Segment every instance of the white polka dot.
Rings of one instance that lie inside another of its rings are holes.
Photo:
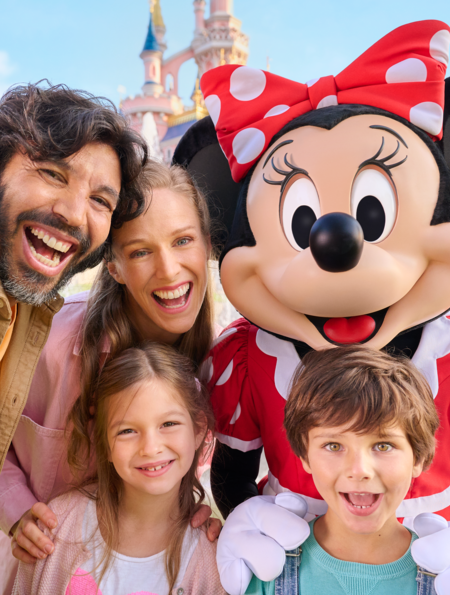
[[[239,402],[234,413],[229,423],[232,424],[233,424],[237,421],[240,416],[241,412],[241,406]]]
[[[225,384],[229,379],[231,376],[233,369],[233,360],[231,360],[227,367],[218,380],[216,384],[218,386]]]
[[[249,67],[243,66],[234,70],[230,78],[230,92],[237,100],[244,101],[249,101],[255,99],[263,93],[266,85],[266,77],[263,71]]]
[[[277,105],[269,110],[264,117],[265,118],[274,116],[279,115],[285,112],[290,109],[290,106],[284,105]]]
[[[337,95],[330,95],[325,97],[318,103],[316,110],[317,109],[318,109],[331,106],[338,105]]]
[[[205,104],[212,119],[215,126],[216,126],[219,119],[221,108],[221,103],[220,98],[216,95],[209,95],[205,100]]]
[[[450,40],[450,32],[446,30],[441,30],[435,34],[432,38],[430,42],[430,55],[435,59],[447,66],[449,62]]]
[[[210,355],[201,365],[199,371],[199,378],[207,383],[211,381],[213,374],[214,369],[213,366],[213,359]]]
[[[306,82],[307,87],[312,87],[316,82],[320,80],[320,76],[319,78],[315,78],[310,80]]]
[[[257,158],[260,155],[264,148],[265,142],[265,137],[263,132],[255,128],[248,128],[239,132],[235,137],[232,144],[234,156],[239,164],[245,164],[250,162]]]
[[[410,122],[429,133],[433,135],[438,135],[441,131],[443,123],[443,110],[439,104],[432,102],[423,102],[411,108],[410,113]]]
[[[408,58],[390,67],[386,73],[386,81],[388,84],[397,83],[420,82],[426,81],[427,77],[427,69],[425,63],[416,58]]]

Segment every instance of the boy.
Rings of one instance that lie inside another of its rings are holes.
[[[264,583],[254,576],[246,592],[250,595],[322,595],[328,593],[335,595],[415,595],[421,587],[420,594],[435,594],[432,577],[419,571],[410,553],[412,542],[418,537],[397,521],[396,511],[414,480],[431,464],[435,447],[435,435],[439,422],[430,389],[426,381],[408,359],[395,359],[384,353],[372,351],[356,345],[324,351],[310,352],[303,359],[303,364],[295,374],[285,410],[285,427],[290,445],[308,473],[312,474],[316,488],[328,506],[327,513],[310,522],[311,534],[298,551],[288,555],[284,571],[275,581]]]

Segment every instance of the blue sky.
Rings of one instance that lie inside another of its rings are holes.
[[[139,93],[143,80],[143,66],[139,58],[148,25],[148,0],[0,0],[0,94],[12,83],[35,81],[45,78],[106,96],[119,103],[118,85],[123,85],[129,95]],[[250,36],[249,66],[265,68],[269,56],[271,72],[302,82],[325,75],[336,74],[378,39],[397,26],[411,21],[434,18],[450,23],[450,0],[382,0],[368,2],[363,0],[234,0],[234,14],[243,21],[242,30]],[[188,46],[192,38],[194,19],[191,0],[160,0],[167,29],[168,55]],[[197,68],[191,61],[182,68],[180,79],[182,96],[187,100],[192,90]]]

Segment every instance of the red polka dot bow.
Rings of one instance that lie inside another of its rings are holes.
[[[450,27],[441,21],[429,20],[408,24],[396,29],[377,42],[337,76],[327,76],[301,84],[261,70],[239,65],[225,65],[209,71],[202,76],[201,84],[206,106],[215,125],[219,142],[228,159],[234,181],[241,180],[266,149],[271,139],[288,122],[311,110],[339,104],[363,104],[383,109],[402,117],[424,130],[435,140],[442,138],[444,95],[444,78],[449,59]]]

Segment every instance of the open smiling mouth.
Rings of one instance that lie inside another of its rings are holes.
[[[187,304],[192,288],[192,283],[188,282],[181,285],[172,291],[155,290],[152,294],[158,304],[167,309],[174,309],[181,308]]]
[[[55,237],[46,229],[36,226],[28,226],[24,228],[25,236],[32,255],[37,261],[48,267],[55,268],[65,261],[76,251],[77,247],[74,243],[59,240]]]
[[[340,494],[347,502],[350,506],[360,511],[366,510],[368,513],[372,511],[369,509],[374,509],[380,498],[382,494],[376,493],[358,493],[354,492],[346,493],[341,492]]]
[[[360,343],[364,343],[370,340],[378,332],[384,321],[388,308],[383,309],[369,314],[354,317],[330,318],[305,315],[327,341],[333,344],[338,345]]]

